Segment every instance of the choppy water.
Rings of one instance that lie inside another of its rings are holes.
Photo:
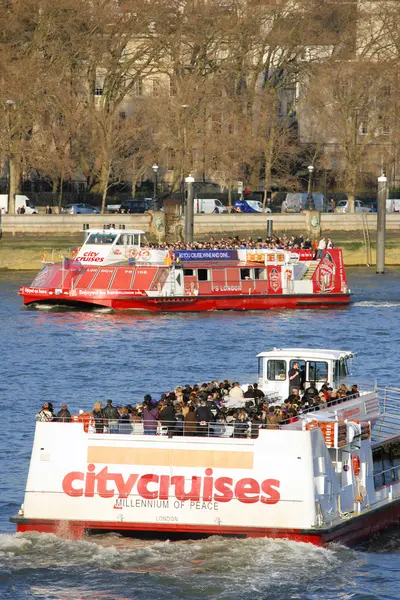
[[[389,269],[385,276],[376,276],[372,270],[350,270],[350,283],[355,296],[351,307],[342,309],[294,311],[280,310],[263,313],[213,313],[198,315],[143,315],[25,310],[15,292],[20,284],[30,284],[31,273],[0,273],[0,417],[2,425],[0,440],[0,599],[151,599],[276,600],[297,599],[348,600],[398,600],[400,596],[400,528],[391,530],[356,549],[348,549],[338,545],[323,549],[291,542],[268,540],[237,540],[218,538],[190,542],[146,541],[109,535],[73,542],[42,534],[15,535],[9,516],[16,513],[22,501],[32,441],[33,416],[44,400],[52,400],[57,407],[65,400],[72,409],[90,408],[95,401],[112,397],[116,403],[137,401],[147,392],[156,394],[182,383],[229,377],[244,382],[255,382],[257,352],[276,346],[306,346],[340,348],[357,351],[360,355],[354,366],[354,382],[377,378],[380,384],[400,384],[400,270]]]

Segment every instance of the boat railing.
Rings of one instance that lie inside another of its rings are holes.
[[[373,426],[372,435],[374,442],[382,441],[399,436],[400,434],[400,388],[386,386],[378,388],[378,393],[380,409],[380,417]]]

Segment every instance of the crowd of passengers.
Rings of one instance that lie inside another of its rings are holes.
[[[86,431],[90,430],[97,433],[112,433],[180,436],[179,435],[245,438],[257,438],[260,428],[278,428],[286,424],[296,422],[302,414],[321,410],[325,407],[341,403],[346,399],[360,396],[357,385],[348,388],[342,383],[336,391],[326,383],[318,390],[313,384],[304,391],[293,388],[288,398],[280,405],[269,403],[257,384],[250,385],[244,393],[239,383],[226,380],[221,382],[212,382],[199,385],[179,387],[169,393],[163,394],[158,401],[147,394],[141,404],[114,407],[111,399],[103,406],[101,402],[96,402],[91,412],[80,411],[80,415],[71,415],[66,403],[61,405],[61,409],[57,414],[51,402],[45,403],[35,417],[41,421],[57,421],[62,422],[83,421]],[[231,405],[237,403],[241,408],[227,407],[227,403]]]
[[[274,235],[265,239],[259,238],[255,239],[251,238],[239,238],[239,236],[223,238],[218,240],[211,236],[208,241],[187,243],[182,242],[170,243],[149,243],[147,247],[156,249],[181,250],[195,250],[230,249],[234,250],[246,248],[249,249],[281,249],[285,250],[300,249],[309,249],[317,252],[320,242],[317,240],[312,241],[309,237],[305,237],[301,234],[297,236],[288,236],[284,234],[279,238]],[[325,247],[329,248],[333,247],[332,239],[328,238]]]

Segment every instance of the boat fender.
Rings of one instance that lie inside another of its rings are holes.
[[[352,460],[353,471],[355,476],[358,477],[360,473],[361,466],[360,459],[358,455],[353,455]]]

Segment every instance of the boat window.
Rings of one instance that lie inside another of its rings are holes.
[[[134,234],[133,237],[133,244],[137,246],[141,245],[140,244],[140,235],[138,234]]]
[[[267,366],[267,378],[270,380],[286,380],[286,360],[269,360]]]
[[[198,281],[209,281],[210,279],[210,273],[209,269],[198,269]]]
[[[258,375],[259,379],[260,377],[263,378],[263,366],[264,362],[262,357],[258,358]]]
[[[262,268],[255,268],[254,271],[254,279],[257,280],[265,280],[266,278],[266,270]]]
[[[117,236],[117,234],[102,233],[98,233],[96,234],[91,234],[87,240],[86,239],[86,244],[95,244],[112,245],[115,240]]]
[[[251,279],[251,270],[247,268],[244,268],[240,269],[240,276],[241,280],[247,280]]]
[[[313,382],[320,382],[322,381],[327,382],[328,380],[328,363],[326,362],[308,361],[308,381]]]
[[[193,269],[184,269],[183,274],[184,272],[184,276],[193,276],[194,272]]]
[[[398,449],[397,445],[390,444],[386,446],[380,446],[374,449],[373,450],[373,466],[374,484],[375,488],[381,487],[399,481],[399,472],[400,460],[398,456]]]

